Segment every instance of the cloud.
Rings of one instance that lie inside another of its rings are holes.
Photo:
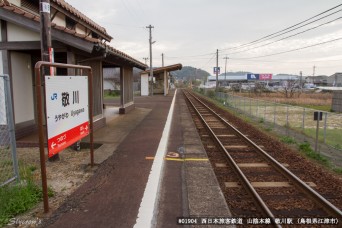
[[[149,53],[148,40],[149,36],[148,31],[145,27],[150,24],[155,27],[152,32],[153,40],[158,41],[153,46],[153,55],[159,65],[161,52],[165,54],[167,62],[173,63],[180,62],[184,65],[190,65],[203,68],[211,73],[216,61],[212,54],[218,49],[232,48],[286,28],[326,10],[340,4],[340,0],[319,1],[303,0],[272,1],[264,0],[219,0],[215,1],[205,0],[189,0],[185,1],[177,0],[100,0],[94,1],[66,0],[72,5],[106,28],[107,32],[115,38],[111,44],[116,48],[136,58],[148,57]],[[342,49],[342,41],[332,43],[285,54],[250,61],[244,60],[229,60],[229,69],[236,70],[245,70],[252,71],[265,69],[269,72],[298,72],[304,65],[308,69],[312,68],[313,62],[319,59],[328,59],[332,56],[338,56]],[[275,43],[271,45],[241,53],[231,54],[233,50],[219,52],[219,65],[223,64],[223,58],[227,53],[229,57],[242,58],[271,54],[310,45],[321,42],[342,37],[341,27],[342,19],[289,39]],[[322,66],[323,73],[330,74],[341,69],[328,63]],[[337,18],[339,14],[305,27],[308,28]],[[273,61],[273,64],[260,61]]]

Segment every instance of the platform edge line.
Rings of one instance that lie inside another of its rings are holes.
[[[155,217],[155,208],[158,202],[160,185],[161,183],[162,175],[161,175],[164,162],[164,158],[167,151],[167,146],[170,133],[175,103],[177,93],[177,89],[176,89],[171,105],[167,118],[159,144],[156,153],[155,158],[152,165],[142,200],[140,204],[136,221],[134,228],[140,228],[153,227],[156,221],[154,221]],[[153,205],[153,207],[150,206]]]

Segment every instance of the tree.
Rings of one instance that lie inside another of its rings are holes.
[[[287,80],[283,82],[283,90],[281,91],[287,99],[288,98],[292,98],[296,92],[297,92],[299,87],[298,85],[298,83],[299,85],[298,80]]]

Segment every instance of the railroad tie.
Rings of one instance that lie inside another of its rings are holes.
[[[226,145],[228,146],[223,146],[227,149],[244,149],[249,147],[246,145]]]
[[[270,188],[287,187],[293,187],[293,185],[291,183],[287,182],[250,182],[253,187],[258,188]],[[232,188],[241,187],[241,185],[237,182],[225,182],[225,186],[228,188]],[[311,187],[315,187],[316,185],[315,183],[311,182],[305,182]]]
[[[270,165],[266,163],[237,163],[237,165],[241,168],[265,168],[270,167]],[[218,168],[223,168],[228,166],[224,163],[215,163],[215,166]],[[285,167],[289,167],[289,165],[285,163],[283,163],[281,164]]]
[[[217,137],[235,137],[237,136],[233,134],[230,134],[226,135],[217,135]]]

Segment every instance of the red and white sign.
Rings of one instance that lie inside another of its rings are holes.
[[[272,74],[259,74],[259,80],[272,80]]]
[[[87,76],[45,76],[46,108],[46,115],[48,143],[48,152],[49,158],[62,150],[76,142],[89,134],[89,116],[88,93],[88,80]]]

